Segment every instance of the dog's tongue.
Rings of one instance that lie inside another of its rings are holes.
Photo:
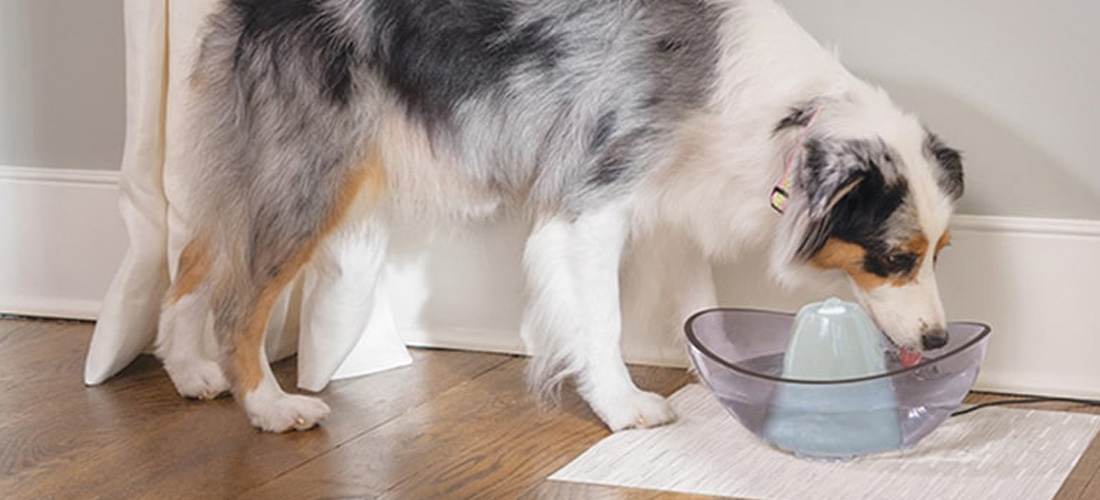
[[[915,351],[902,348],[899,353],[899,360],[904,367],[911,367],[919,364],[922,358],[922,354],[918,351]]]

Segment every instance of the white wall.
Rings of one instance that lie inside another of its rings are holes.
[[[117,169],[120,162],[124,131],[124,50],[121,0],[0,0],[0,166],[83,169]]]
[[[842,59],[856,74],[883,85],[900,103],[918,113],[931,127],[965,152],[968,184],[961,211],[970,214],[1100,219],[1100,165],[1097,144],[1100,139],[1100,28],[1100,2],[1093,0],[845,0],[780,0],[798,21],[826,46],[837,46]]]
[[[960,211],[970,214],[1100,219],[1100,167],[1094,159],[1100,113],[1100,34],[1093,25],[1100,16],[1100,2],[1089,0],[973,0],[962,2],[951,0],[849,0],[842,2],[814,0],[780,0],[815,37],[839,50],[842,58],[856,73],[883,85],[902,103],[967,154],[968,193]],[[57,168],[118,169],[124,130],[124,76],[121,0],[1,0],[0,5],[0,165]]]

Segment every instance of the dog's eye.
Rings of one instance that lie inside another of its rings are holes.
[[[907,273],[914,267],[919,257],[917,254],[908,252],[888,254],[882,258],[883,266],[888,272],[895,273]]]

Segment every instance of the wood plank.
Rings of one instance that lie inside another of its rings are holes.
[[[92,323],[15,320],[1,320],[0,325],[16,324],[0,344],[0,428],[11,425],[24,418],[46,416],[63,401],[58,396],[57,390],[62,387],[74,392],[82,389],[82,371],[87,342],[92,328]]]
[[[1100,499],[1100,460],[1100,435],[1093,440],[1055,496],[1054,500],[1093,500]]]
[[[21,382],[37,382],[48,379],[52,380],[66,376],[74,361],[82,365],[87,339],[93,327],[93,323],[64,321],[64,322],[20,319],[16,320],[0,320],[0,379],[18,378]],[[76,341],[77,336],[85,341]]]
[[[573,391],[565,391],[560,407],[547,408],[523,389],[523,361],[518,359],[456,387],[437,398],[274,481],[247,493],[243,498],[264,499],[278,494],[288,498],[333,497],[398,499],[409,498],[513,498],[540,481],[609,433]],[[652,368],[632,368],[639,385],[668,395],[690,380],[683,370]]]
[[[8,316],[0,315],[0,352],[2,352],[5,341],[10,338],[12,333],[28,326],[31,322],[25,319]]]
[[[178,397],[156,360],[145,356],[104,386],[86,388],[81,384],[82,352],[74,363],[65,363],[64,377],[52,376],[42,383],[7,388],[0,400],[32,405],[0,429],[0,489],[6,498],[80,498],[92,491],[105,498],[168,498],[179,495],[200,498],[226,498],[273,478],[407,411],[460,381],[468,379],[507,361],[505,356],[417,350],[413,366],[335,384],[321,395],[335,408],[335,414],[317,431],[276,436],[253,431],[239,407],[229,398],[211,402],[188,401]],[[51,337],[57,346],[86,345],[91,328],[85,325],[83,335],[71,335],[72,330],[36,330],[33,337]],[[293,377],[293,361],[276,364],[275,370],[286,388]],[[27,339],[27,344],[51,345],[38,339]]]

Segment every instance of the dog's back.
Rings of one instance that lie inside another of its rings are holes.
[[[194,77],[203,103],[195,121],[202,124],[212,188],[229,185],[228,193],[239,193],[239,182],[258,178],[264,187],[314,178],[350,167],[370,144],[380,134],[394,127],[413,128],[397,136],[426,137],[429,156],[461,178],[523,199],[544,209],[578,212],[608,199],[608,191],[622,190],[665,156],[677,123],[703,106],[714,84],[717,58],[716,13],[701,0],[599,0],[591,2],[494,0],[448,2],[420,0],[402,2],[322,0],[278,1],[232,0],[214,18]],[[293,158],[327,156],[330,161],[306,164]],[[320,183],[321,192],[331,192],[339,183]],[[386,155],[409,155],[409,151],[381,152]]]

